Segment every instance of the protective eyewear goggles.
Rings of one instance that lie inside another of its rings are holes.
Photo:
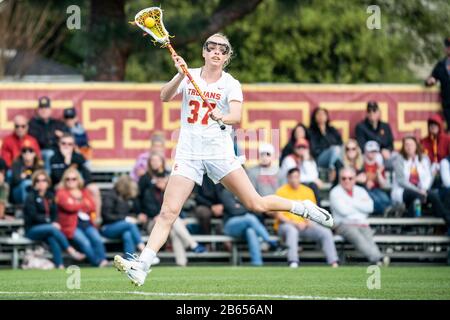
[[[230,51],[230,46],[227,44],[222,43],[218,43],[211,41],[206,41],[203,47],[208,52],[210,52],[217,49],[218,48],[222,55],[225,55],[229,53]]]

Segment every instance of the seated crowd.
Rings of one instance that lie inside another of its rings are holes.
[[[329,189],[329,207],[335,219],[335,228],[331,230],[287,212],[274,212],[258,215],[248,211],[236,197],[219,184],[215,184],[205,175],[202,186],[197,186],[173,226],[166,248],[173,250],[177,266],[187,266],[187,250],[197,253],[206,252],[209,248],[195,241],[193,233],[205,234],[220,233],[244,240],[248,246],[251,265],[263,265],[262,250],[277,250],[281,245],[287,248],[288,266],[295,268],[300,264],[298,238],[313,240],[320,244],[329,265],[335,267],[340,265],[332,233],[341,235],[366,257],[370,263],[386,264],[388,259],[383,256],[374,240],[367,218],[371,216],[417,217],[427,215],[442,217],[450,226],[450,139],[444,130],[442,118],[436,114],[428,118],[428,135],[420,141],[413,136],[403,137],[401,150],[394,150],[393,137],[389,124],[381,121],[381,113],[377,103],[371,100],[367,105],[367,117],[356,125],[355,138],[344,142],[338,130],[332,126],[328,111],[320,106],[312,112],[310,128],[300,123],[293,129],[287,145],[277,152],[271,144],[260,143],[258,155],[258,165],[247,168],[250,180],[261,195],[275,194],[291,199],[307,199],[320,204],[325,190]],[[75,107],[64,109],[62,121],[52,118],[51,99],[42,96],[34,117],[29,120],[23,115],[14,116],[14,131],[3,139],[0,156],[0,219],[7,219],[5,208],[8,202],[23,206],[26,237],[47,242],[52,253],[54,265],[63,268],[62,251],[76,260],[87,260],[92,266],[108,266],[103,238],[121,240],[124,254],[137,255],[145,246],[141,233],[150,233],[158,216],[170,172],[165,156],[165,141],[163,133],[156,133],[152,136],[150,149],[139,156],[129,175],[119,176],[111,190],[102,191],[92,180],[89,161],[93,155],[87,134],[77,117]],[[197,218],[198,225],[188,225],[185,219],[189,214]],[[223,219],[221,231],[212,222],[213,218]],[[279,237],[270,237],[272,228]],[[273,226],[268,230],[267,225],[273,221]],[[279,162],[275,157],[280,154]]]

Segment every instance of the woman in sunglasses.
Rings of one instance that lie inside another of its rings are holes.
[[[82,260],[86,257],[74,249],[69,243],[66,237],[61,231],[61,226],[57,221],[57,211],[53,193],[50,189],[50,179],[47,173],[43,170],[38,170],[33,173],[31,180],[33,188],[28,195],[24,207],[25,235],[32,240],[38,240],[45,241],[50,247],[53,257],[53,262],[57,268],[64,268],[62,253],[64,251],[68,253],[72,258],[78,261]]]
[[[101,237],[95,226],[96,215],[95,212],[95,203],[91,194],[84,186],[83,180],[78,170],[71,167],[64,172],[60,185],[57,189],[56,197],[56,201],[58,212],[58,220],[61,226],[62,231],[75,245],[81,251],[85,254],[91,264],[95,266],[103,267],[108,264],[106,259],[105,248]]]
[[[22,204],[24,203],[28,193],[31,189],[32,181],[31,177],[34,172],[44,167],[42,160],[38,156],[32,144],[27,141],[25,141],[21,149],[21,153],[19,157],[13,162],[12,167],[12,176],[11,183],[13,203],[18,204]]]
[[[337,178],[334,184],[337,184],[340,178],[338,177],[340,169],[346,167],[350,167],[354,169],[357,174],[356,179],[356,183],[362,186],[366,183],[367,178],[364,171],[364,158],[361,150],[356,140],[352,139],[349,139],[344,146],[341,158],[343,160],[337,160],[335,163]]]
[[[298,215],[305,216],[329,227],[333,224],[331,215],[308,200],[302,201],[292,201],[273,195],[262,197],[257,193],[235,153],[232,135],[232,126],[241,122],[243,95],[240,83],[228,73],[223,70],[231,60],[233,50],[227,37],[221,34],[214,34],[205,41],[202,52],[204,63],[202,67],[188,70],[192,77],[212,106],[212,112],[204,103],[192,83],[184,74],[182,66],[188,67],[181,56],[172,55],[172,59],[178,72],[161,90],[161,100],[167,102],[182,94],[181,118],[181,128],[172,171],[166,189],[159,216],[150,235],[149,242],[139,258],[135,260],[126,260],[119,256],[115,256],[115,264],[118,269],[125,272],[135,285],[143,284],[154,258],[167,239],[173,224],[177,219],[184,204],[196,184],[202,185],[203,175],[207,174],[214,183],[221,183],[236,196],[249,211],[259,213],[274,211],[290,211]],[[226,126],[225,130],[221,130],[217,120],[222,121]]]

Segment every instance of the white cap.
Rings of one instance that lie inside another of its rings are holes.
[[[378,143],[376,141],[370,140],[371,141],[367,141],[364,148],[365,150],[365,152],[370,152],[375,151],[379,152],[380,151],[380,147]]]
[[[259,154],[264,153],[270,153],[272,156],[274,153],[274,148],[272,144],[266,143],[260,143],[259,148]]]

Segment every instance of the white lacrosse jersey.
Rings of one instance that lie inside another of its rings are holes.
[[[175,94],[182,93],[181,119],[180,117],[181,126],[179,138],[177,146],[175,159],[202,160],[225,159],[235,159],[234,146],[232,136],[232,125],[226,125],[226,130],[221,130],[219,124],[209,117],[209,111],[207,106],[203,104],[202,98],[199,96],[187,75],[180,84]],[[220,79],[216,83],[207,84],[200,76],[201,68],[189,69],[190,74],[212,106],[219,109],[224,116],[230,112],[230,101],[243,101],[243,95],[240,83],[229,74],[223,71]]]

